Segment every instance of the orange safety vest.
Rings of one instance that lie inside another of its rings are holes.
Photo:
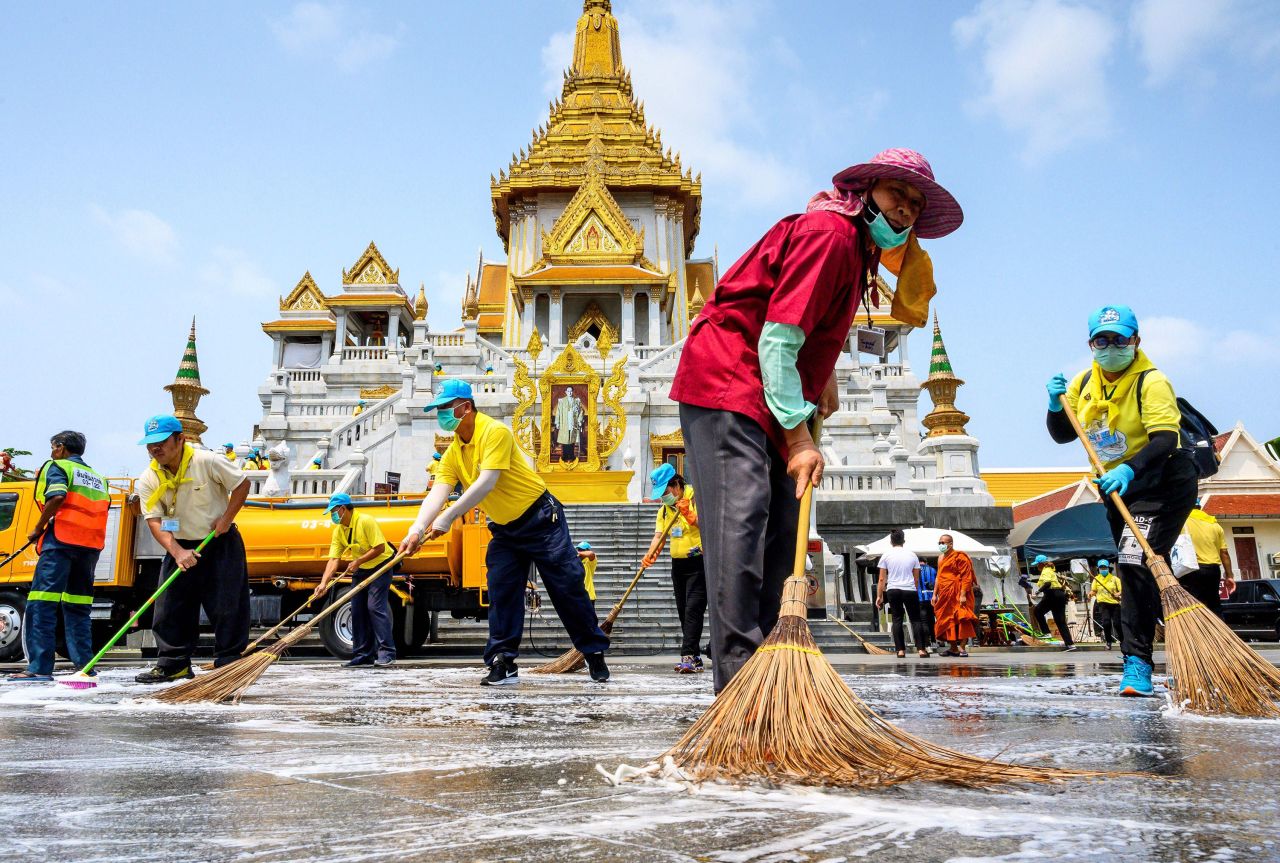
[[[65,498],[50,526],[58,541],[66,544],[102,550],[105,546],[110,498],[108,484],[105,478],[85,465],[66,459],[48,461],[39,471],[36,487],[36,496],[43,504],[47,491],[66,490]],[[56,463],[68,478],[67,485],[48,486],[48,467]],[[42,550],[43,535],[36,551]]]

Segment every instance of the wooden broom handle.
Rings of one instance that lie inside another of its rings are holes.
[[[284,618],[273,627],[256,639],[245,648],[241,655],[246,655],[252,651],[261,643],[271,637],[283,627],[287,623],[292,620],[308,608],[317,597],[313,594],[294,612]]]
[[[1063,410],[1087,453],[1096,476],[1101,477],[1105,471],[1104,467],[1089,440],[1074,410],[1067,403],[1063,397],[1061,401]],[[1139,544],[1147,558],[1151,560],[1156,560],[1160,557],[1154,553],[1145,536],[1139,529],[1129,510],[1117,492],[1112,492],[1109,496],[1115,506]]]
[[[800,507],[797,525],[797,538],[792,577],[803,577],[805,573],[805,565],[807,554],[808,538],[813,492],[813,485],[811,481],[805,488],[800,501]],[[816,448],[819,447],[823,419],[820,413],[815,411],[810,427],[812,437]]]
[[[620,608],[626,601],[647,569],[642,563],[627,588],[615,604],[615,608]],[[664,544],[670,532],[673,528],[680,515],[678,509],[675,514],[668,520],[662,532],[662,541]]]
[[[365,588],[399,562],[406,555],[402,553],[397,553],[382,566],[373,573],[350,589],[339,599],[331,603],[316,615],[308,622],[308,626],[313,628],[322,620],[334,613],[357,593]]]

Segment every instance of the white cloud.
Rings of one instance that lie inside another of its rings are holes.
[[[1141,319],[1142,348],[1157,366],[1163,369],[1198,369],[1203,365],[1206,354],[1212,352],[1216,372],[1274,357],[1274,350],[1268,338],[1257,332],[1239,329],[1224,332],[1198,321],[1174,316],[1152,316]]]
[[[812,193],[803,175],[778,154],[750,142],[750,133],[763,127],[772,111],[754,101],[752,81],[759,53],[751,48],[753,4],[749,2],[712,3],[701,0],[659,0],[618,10],[623,64],[631,71],[634,90],[645,105],[646,121],[662,129],[663,144],[679,150],[683,165],[711,176],[746,204],[798,206]],[[553,34],[541,52],[549,93],[559,96],[563,71],[571,62],[574,37],[572,32]],[[770,48],[773,60],[785,60],[790,49],[775,39]]]
[[[210,261],[200,269],[199,276],[203,284],[218,295],[230,294],[238,297],[255,298],[272,298],[282,293],[277,283],[269,277],[241,250],[224,247],[218,247],[213,250]]]
[[[1130,25],[1148,74],[1148,83],[1156,85],[1165,83],[1182,71],[1194,66],[1201,55],[1228,33],[1232,27],[1234,0],[1139,0],[1132,9]]]
[[[175,260],[178,243],[177,235],[172,226],[151,211],[136,209],[128,209],[112,212],[94,203],[89,209],[95,221],[107,228],[113,239],[130,254],[153,263],[167,264]]]
[[[394,33],[380,31],[363,25],[359,19],[364,17],[352,13],[344,4],[307,1],[294,4],[288,16],[271,21],[271,28],[278,42],[287,52],[299,56],[330,58],[343,72],[353,72],[391,55],[399,45],[401,27]]]
[[[1025,137],[1024,155],[1032,160],[1067,148],[1080,141],[1104,136],[1109,128],[1110,104],[1105,68],[1112,54],[1118,28],[1105,11],[1061,0],[984,0],[970,14],[956,21],[952,31],[961,48],[981,50],[983,91],[973,106],[982,115],[994,115],[1005,127]]]

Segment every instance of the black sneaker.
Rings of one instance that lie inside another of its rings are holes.
[[[585,657],[590,673],[591,679],[596,682],[606,682],[610,676],[610,672],[606,664],[603,651],[595,653],[586,654]]]
[[[495,657],[489,667],[489,672],[481,681],[481,685],[491,686],[508,685],[515,685],[519,683],[518,668],[516,664],[502,655]]]
[[[189,665],[178,669],[166,669],[157,665],[135,676],[135,682],[147,684],[155,684],[171,682],[192,678],[193,673]]]
[[[373,666],[380,669],[392,666],[396,660],[395,657],[374,660]]]
[[[354,658],[343,664],[343,668],[367,667],[375,665],[374,661],[355,659]]]
[[[1077,645],[1071,644],[1063,647],[1061,652],[1073,652],[1077,650]]]

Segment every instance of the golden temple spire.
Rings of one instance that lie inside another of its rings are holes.
[[[577,24],[573,60],[569,73],[572,77],[620,77],[623,73],[617,19],[612,15],[609,0],[585,0],[582,15]]]
[[[187,344],[174,382],[163,389],[171,395],[175,417],[180,421],[187,439],[197,446],[202,445],[201,436],[209,428],[196,416],[195,411],[201,398],[210,392],[201,384],[196,347],[196,324],[193,318]]]
[[[426,320],[428,309],[428,302],[425,293],[425,283],[421,281],[415,304],[415,320]]]
[[[929,391],[934,408],[921,422],[929,429],[928,438],[946,435],[967,435],[965,425],[970,418],[954,406],[957,388],[965,383],[955,375],[943,341],[936,312],[934,318],[933,341],[929,374],[921,388]]]

